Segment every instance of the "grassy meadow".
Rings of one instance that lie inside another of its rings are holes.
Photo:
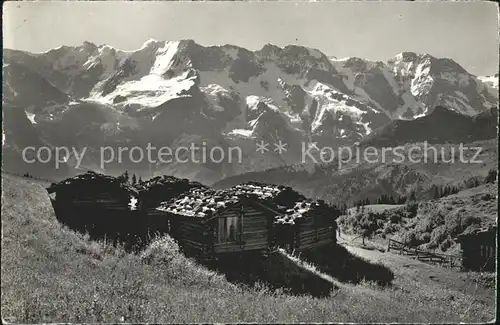
[[[495,316],[494,290],[479,281],[472,281],[477,275],[456,272],[412,261],[411,268],[407,260],[394,260],[389,253],[376,252],[374,256],[361,249],[346,245],[346,249],[363,259],[383,264],[396,275],[391,286],[379,286],[372,282],[362,281],[354,284],[323,276],[335,282],[336,287],[329,296],[320,298],[304,295],[290,295],[281,290],[271,290],[264,285],[246,286],[227,281],[224,275],[212,271],[183,256],[174,241],[168,237],[158,238],[143,252],[133,254],[104,242],[91,241],[87,236],[73,232],[58,223],[43,185],[29,180],[2,174],[2,216],[1,311],[4,322],[27,323],[64,322],[155,323],[247,322],[268,323],[323,322],[430,322],[436,323],[475,322],[491,322]],[[442,274],[442,278],[451,278],[455,281],[431,281],[428,275],[432,272]],[[315,272],[323,272],[319,266],[307,265]],[[468,283],[477,290],[464,290]]]

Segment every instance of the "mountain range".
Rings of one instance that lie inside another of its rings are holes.
[[[55,171],[47,164],[22,164],[21,151],[26,145],[55,147],[62,146],[88,149],[81,167],[116,175],[125,169],[147,176],[154,174],[169,174],[211,184],[230,176],[296,164],[300,161],[301,143],[313,143],[324,146],[337,147],[358,144],[392,145],[415,141],[434,140],[447,142],[484,140],[493,137],[491,127],[496,127],[498,99],[498,76],[480,77],[471,74],[453,60],[404,51],[385,62],[374,62],[359,58],[337,59],[326,55],[318,50],[296,45],[281,47],[268,44],[256,52],[232,45],[204,47],[191,40],[171,41],[148,40],[139,50],[123,51],[107,45],[98,45],[88,42],[76,47],[64,46],[41,53],[4,49],[3,56],[3,147],[4,155],[3,168],[59,177],[78,172],[74,169],[76,157],[68,154],[64,168]],[[193,143],[200,146],[230,148],[236,146],[242,149],[243,162],[203,163],[136,163],[128,157],[101,167],[99,147],[145,147],[149,143],[156,147],[168,146],[173,149]],[[255,142],[261,140],[271,144],[281,140],[287,143],[287,151],[280,153],[271,151],[265,155],[256,152]],[[450,131],[445,134],[421,132],[430,126]],[[433,112],[438,105],[443,111]]]

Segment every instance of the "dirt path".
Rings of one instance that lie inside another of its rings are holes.
[[[346,248],[349,252],[367,260],[373,263],[380,263],[388,267],[394,272],[396,280],[403,281],[414,281],[422,285],[439,286],[466,294],[473,295],[485,300],[490,300],[494,299],[495,292],[494,288],[485,287],[475,282],[473,274],[443,267],[433,265],[422,262],[407,256],[385,251],[383,243],[366,240],[366,247],[362,248],[361,239],[355,239],[355,236],[342,233],[337,242]]]

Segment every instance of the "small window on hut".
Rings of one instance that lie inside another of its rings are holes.
[[[241,238],[242,226],[240,217],[236,216],[236,217],[219,218],[218,223],[218,242],[222,243],[223,242],[239,242]]]

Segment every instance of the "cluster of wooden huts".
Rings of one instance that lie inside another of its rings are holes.
[[[164,217],[170,220],[170,233],[184,247],[194,254],[217,254],[233,252],[252,251],[265,251],[272,247],[282,247],[288,250],[301,251],[336,242],[336,219],[339,215],[339,211],[321,201],[317,202],[307,199],[290,188],[286,187],[255,183],[246,183],[227,189],[216,190],[209,188],[201,188],[193,189],[171,201],[164,202],[157,210],[163,213]]]
[[[265,252],[274,247],[280,247],[290,251],[307,251],[336,242],[336,220],[341,211],[320,200],[316,201],[306,198],[289,187],[250,182],[225,189],[214,189],[195,182],[168,176],[159,176],[133,186],[118,178],[90,172],[53,184],[47,189],[58,220],[73,229],[90,234],[94,238],[104,238],[125,242],[126,246],[133,248],[144,245],[155,234],[170,234],[188,255],[219,256],[223,254],[249,252]],[[461,245],[464,270],[494,271],[496,264],[496,225],[464,233],[456,239]]]
[[[213,189],[198,183],[169,176],[156,177],[135,186],[129,185],[117,178],[91,172],[51,185],[48,189],[58,219],[72,228],[88,232],[93,236],[130,240],[143,240],[155,233],[167,233],[177,240],[185,252],[194,255],[215,255],[232,252],[265,251],[277,246],[296,251],[306,250],[336,242],[336,219],[340,213],[336,208],[319,201],[307,199],[289,187],[250,182],[227,189]]]
[[[139,192],[138,209],[140,217],[138,219],[136,231],[140,230],[141,238],[145,237],[149,234],[160,233],[164,233],[168,232],[169,226],[169,220],[163,217],[157,208],[162,202],[172,199],[193,188],[204,188],[203,184],[196,182],[191,182],[186,179],[181,179],[171,176],[164,175],[155,177],[140,183],[135,186]]]

